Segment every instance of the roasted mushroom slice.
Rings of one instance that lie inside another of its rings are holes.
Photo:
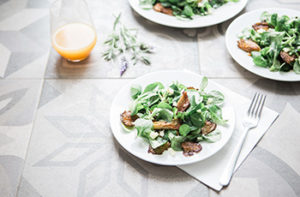
[[[191,156],[195,153],[197,153],[201,151],[202,149],[202,148],[201,144],[200,144],[193,142],[184,142],[180,144],[182,145],[181,146],[183,150],[183,154],[186,156]]]
[[[157,12],[162,12],[162,11],[164,8],[161,3],[156,3],[153,7],[153,9]]]
[[[191,86],[192,87],[187,87],[187,89],[192,90],[198,90],[198,89]]]
[[[250,52],[255,51],[259,51],[261,50],[260,46],[253,41],[252,40],[248,40],[240,39],[238,42],[238,47],[243,50],[250,53]]]
[[[171,8],[167,8],[163,7],[161,3],[156,3],[153,7],[153,8],[155,11],[163,13],[168,15],[173,16],[173,10]]]
[[[201,130],[202,134],[205,135],[215,130],[217,126],[216,124],[210,121],[206,121],[204,126]]]
[[[130,127],[134,126],[134,121],[139,117],[135,115],[136,116],[131,116],[131,111],[124,111],[121,115],[121,121],[125,126]]]
[[[295,55],[291,56],[286,52],[282,51],[280,53],[280,57],[281,57],[283,61],[289,64],[290,64],[295,61]]]
[[[154,121],[153,123],[153,127],[155,130],[168,129],[179,130],[180,126],[181,126],[179,121],[177,119],[175,120],[171,121],[173,122],[161,121],[163,120],[158,121]]]
[[[150,146],[152,145],[149,145],[148,153],[157,154],[161,155],[159,154],[161,154],[170,147],[170,144],[171,143],[167,142],[161,146],[158,147],[154,149]]]
[[[266,31],[268,30],[270,26],[269,25],[267,22],[259,22],[257,23],[256,23],[253,25],[252,26],[255,31],[259,31],[257,30],[262,29]]]
[[[187,93],[185,90],[182,94],[182,95],[179,100],[177,104],[177,107],[178,111],[182,112],[186,110],[189,106],[190,104]]]

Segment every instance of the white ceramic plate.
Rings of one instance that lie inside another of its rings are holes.
[[[187,86],[192,86],[196,87],[200,85],[202,78],[201,76],[190,72],[176,71],[162,71],[148,74],[138,78],[123,87],[115,97],[112,103],[110,114],[110,123],[114,137],[127,151],[141,159],[154,163],[164,165],[181,165],[188,164],[203,160],[211,156],[221,149],[229,140],[233,132],[235,121],[235,117],[233,108],[229,100],[226,100],[226,92],[218,85],[210,81],[206,90],[213,90],[213,89],[221,91],[225,96],[225,102],[223,107],[222,107],[224,119],[228,120],[228,124],[225,126],[218,125],[217,127],[222,133],[222,138],[218,142],[212,143],[201,143],[202,147],[202,151],[189,157],[185,157],[182,152],[178,152],[173,156],[167,150],[161,155],[154,155],[148,152],[148,144],[144,140],[137,136],[136,130],[129,133],[123,130],[120,120],[120,115],[123,111],[128,109],[132,100],[130,97],[130,88],[132,84],[138,84],[144,87],[149,84],[157,81],[161,82],[165,85],[170,85],[172,82],[177,81],[186,85]]]
[[[282,81],[300,81],[300,75],[293,72],[294,71],[286,72],[272,72],[268,69],[256,66],[253,62],[252,57],[248,56],[248,53],[244,52],[243,50],[239,49],[237,45],[237,41],[239,40],[238,36],[240,32],[242,32],[245,28],[250,27],[257,22],[259,22],[262,12],[267,11],[271,13],[278,13],[279,16],[283,15],[287,15],[291,17],[296,16],[300,17],[300,12],[295,10],[288,9],[272,8],[266,9],[260,9],[249,12],[242,15],[234,20],[230,25],[227,30],[226,35],[226,45],[229,52],[235,61],[236,61],[243,67],[249,71],[262,77],[275,80]]]
[[[230,2],[216,9],[213,9],[212,14],[205,16],[197,16],[192,20],[181,20],[176,18],[176,17],[157,12],[152,9],[150,10],[145,10],[141,8],[139,4],[139,0],[129,0],[129,2],[132,8],[139,14],[145,18],[153,22],[163,25],[172,27],[183,28],[196,28],[209,26],[217,24],[225,21],[233,17],[239,13],[246,5],[248,1],[249,0],[241,0],[238,2]]]

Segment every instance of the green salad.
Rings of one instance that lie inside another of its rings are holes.
[[[267,68],[271,71],[280,71],[287,72],[293,70],[296,74],[300,74],[300,18],[296,17],[291,17],[284,15],[280,16],[276,13],[263,12],[261,16],[261,21],[257,23],[252,25],[252,28],[248,28],[243,31],[240,36],[240,40],[238,42],[238,47],[245,51],[249,53],[253,59],[254,65],[262,67]]]
[[[227,122],[222,117],[222,111],[221,107],[224,101],[224,96],[221,92],[214,90],[207,92],[205,91],[208,81],[206,77],[204,77],[199,87],[200,88],[188,87],[177,82],[165,87],[161,82],[156,82],[148,85],[143,89],[138,85],[131,86],[131,96],[133,100],[130,110],[124,111],[121,115],[121,121],[125,130],[129,132],[136,129],[137,135],[145,140],[149,143],[149,153],[158,154],[162,154],[165,150],[174,151],[183,151],[184,155],[189,156],[202,150],[200,142],[204,141],[212,143],[218,141],[221,137],[221,132],[216,129],[217,125],[222,125]]]
[[[187,18],[191,19],[196,15],[200,15],[202,16],[207,15],[211,13],[212,9],[215,9],[229,2],[237,2],[240,0],[140,0],[140,6],[145,9],[152,9],[152,7],[155,11],[160,12],[182,18]]]

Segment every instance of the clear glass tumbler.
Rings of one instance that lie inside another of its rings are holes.
[[[94,47],[96,43],[97,39],[97,35],[92,21],[89,12],[87,4],[84,0],[57,0],[51,4],[50,11],[51,35],[51,40],[53,48],[63,57],[68,60],[74,62],[78,62],[87,58]]]

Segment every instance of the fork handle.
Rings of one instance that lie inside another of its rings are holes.
[[[243,133],[241,138],[239,139],[238,143],[231,156],[230,157],[229,161],[219,181],[219,183],[223,186],[224,186],[228,185],[230,181],[236,165],[238,159],[242,148],[246,138],[249,130],[250,128],[247,127]]]

